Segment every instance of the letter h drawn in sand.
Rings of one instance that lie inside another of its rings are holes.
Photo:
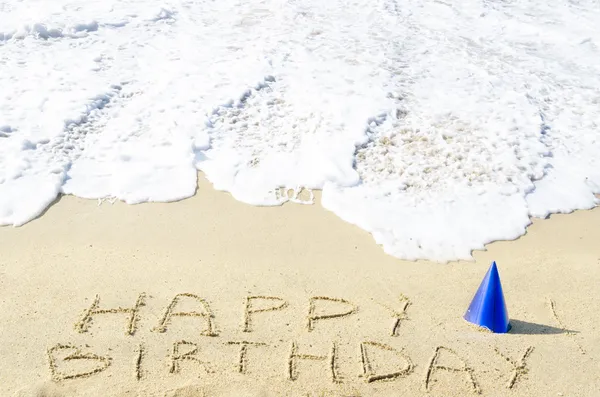
[[[330,352],[329,361],[327,356],[321,356],[304,354],[298,353],[298,346],[296,342],[292,342],[291,351],[288,360],[288,379],[294,381],[298,379],[298,373],[297,364],[299,360],[328,361],[329,367],[333,383],[342,383],[342,378],[339,376],[337,366],[337,345],[334,341]]]
[[[141,293],[132,308],[125,308],[119,307],[111,309],[99,309],[100,297],[96,295],[93,303],[83,314],[80,320],[75,325],[75,330],[80,333],[83,333],[88,331],[93,316],[100,314],[115,314],[122,313],[129,314],[129,318],[127,325],[126,334],[131,335],[135,333],[139,319],[139,310],[141,306],[143,306],[146,295],[145,293]]]
[[[167,327],[170,323],[172,317],[200,317],[206,319],[207,326],[205,330],[201,332],[201,335],[214,337],[219,335],[214,331],[214,316],[207,301],[196,295],[189,293],[180,293],[175,296],[172,301],[167,307],[163,316],[158,326],[152,330],[163,333],[167,331]],[[192,311],[188,312],[175,312],[175,308],[183,298],[190,298],[199,303],[203,311],[199,312]]]

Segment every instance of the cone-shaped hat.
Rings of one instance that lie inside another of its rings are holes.
[[[464,319],[479,326],[486,328],[495,333],[506,333],[510,328],[508,315],[496,262],[493,262],[480,285],[464,317]]]

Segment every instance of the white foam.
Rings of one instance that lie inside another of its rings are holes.
[[[600,4],[591,0],[570,3],[537,0],[524,3],[469,0],[455,3],[426,0],[281,1],[211,2],[140,0],[128,1],[43,0],[0,5],[0,225],[20,225],[38,216],[61,192],[94,199],[119,199],[131,203],[180,200],[195,194],[197,169],[203,171],[216,188],[230,192],[236,199],[256,205],[279,205],[287,201],[308,203],[297,194],[303,189],[323,189],[323,206],[371,233],[385,251],[400,258],[445,260],[471,258],[471,251],[498,239],[514,239],[523,234],[532,217],[589,208],[600,203],[593,193],[600,193],[599,135],[600,105],[600,27]]]

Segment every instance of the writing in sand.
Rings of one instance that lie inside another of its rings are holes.
[[[463,379],[474,394],[481,393],[476,371],[454,350],[444,346],[431,346],[429,362],[417,372],[412,359],[406,350],[378,340],[363,339],[354,343],[355,358],[360,364],[358,373],[348,374],[347,355],[340,354],[340,341],[331,341],[325,350],[315,352],[313,348],[296,340],[280,341],[282,345],[276,345],[263,340],[254,340],[256,323],[266,321],[264,313],[288,310],[290,305],[284,298],[273,296],[247,296],[239,307],[241,319],[238,331],[239,338],[222,337],[215,324],[216,319],[210,303],[203,297],[190,293],[179,293],[164,305],[155,322],[148,330],[157,335],[169,335],[169,329],[184,317],[194,321],[197,338],[169,340],[169,355],[164,358],[164,371],[168,374],[188,373],[197,376],[213,373],[212,367],[215,362],[230,357],[217,354],[205,354],[205,347],[213,343],[235,352],[235,358],[228,367],[230,371],[244,376],[248,374],[250,361],[259,368],[264,351],[276,349],[281,362],[278,366],[282,380],[293,382],[302,377],[302,370],[308,365],[319,366],[323,381],[338,384],[355,381],[370,383],[393,382],[409,376],[420,376],[425,391],[434,387],[435,379],[441,372]],[[150,381],[143,370],[147,366],[149,346],[136,338],[140,330],[141,310],[149,297],[142,292],[132,305],[127,307],[104,307],[98,295],[83,312],[75,325],[75,332],[84,334],[94,328],[94,319],[110,320],[122,325],[127,339],[135,340],[128,363],[131,367],[131,377],[139,382]],[[56,383],[98,375],[109,370],[116,360],[111,355],[111,349],[98,349],[88,344],[58,343],[47,349],[50,376]],[[350,332],[359,326],[351,323],[349,318],[359,312],[359,306],[347,299],[326,296],[309,297],[307,308],[300,314],[305,324],[305,332],[309,333],[337,322],[346,321]],[[501,352],[496,348],[491,349],[505,359],[506,388],[514,388],[527,371],[527,360],[534,347],[526,347],[517,360]],[[412,302],[402,294],[396,309],[388,308],[389,315],[380,321],[389,338],[397,338]],[[344,377],[339,371],[344,368]]]

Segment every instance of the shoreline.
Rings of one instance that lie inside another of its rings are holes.
[[[259,208],[276,208],[294,204],[307,205],[311,206],[316,205],[322,208],[321,201],[322,189],[309,189],[301,188],[295,197],[286,202],[276,205],[265,206],[248,204],[240,201],[233,198],[230,192],[215,189],[212,183],[206,177],[202,171],[198,171],[197,188],[192,196],[177,200],[162,202],[146,202],[131,204],[127,204],[117,198],[108,198],[88,199],[69,194],[61,193],[44,209],[40,215],[22,225],[10,227],[10,225],[0,226],[0,231],[2,228],[11,229],[17,229],[39,220],[58,203],[66,197],[97,203],[97,206],[119,203],[129,206],[150,205],[160,205],[184,202],[188,200],[193,200],[198,193],[201,185],[203,191],[207,191],[207,187],[220,194],[225,194],[241,205]],[[471,252],[472,259],[459,259],[444,261],[439,261],[428,259],[413,259],[397,258],[390,254],[385,254],[400,261],[417,262],[432,262],[440,264],[467,262],[472,262],[476,261],[474,253],[487,251],[488,246],[498,243],[516,241],[527,235],[531,226],[535,223],[542,221],[546,221],[557,216],[569,215],[574,213],[594,211],[599,211],[600,204],[591,208],[581,209],[577,209],[566,212],[549,213],[545,218],[536,217],[529,214],[530,223],[525,228],[525,232],[521,235],[513,239],[506,239],[494,240],[485,244],[483,249],[473,249]],[[372,234],[352,223],[346,221],[329,209],[325,209],[327,212],[331,213],[343,222],[364,232],[373,239]],[[279,188],[279,195],[286,195],[289,197],[290,191],[295,194],[294,189],[289,189]],[[593,196],[600,200],[600,193]],[[383,250],[382,244],[374,243],[379,247]],[[308,201],[312,199],[313,203]]]

